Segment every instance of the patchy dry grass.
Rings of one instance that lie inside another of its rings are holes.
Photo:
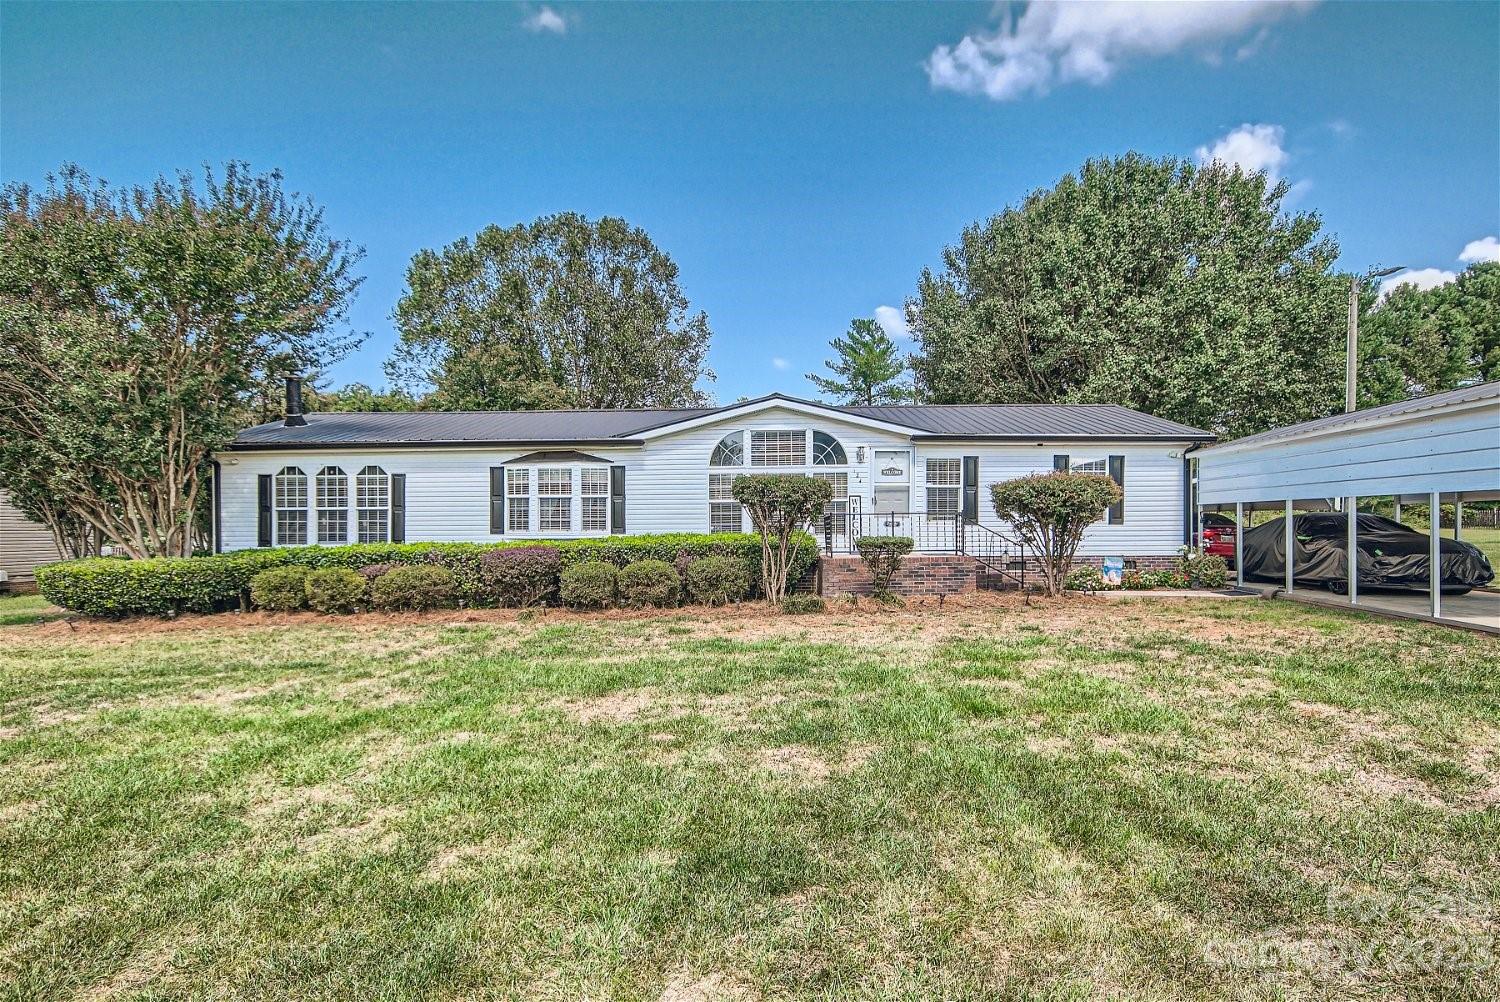
[[[479,999],[1299,999],[1496,997],[1500,868],[1500,644],[1492,638],[1267,602],[1069,600],[1035,605],[987,596],[896,610],[836,602],[829,615],[783,618],[752,608],[670,615],[471,612],[339,621],[302,616],[187,617],[174,623],[29,623],[0,629],[0,999]]]

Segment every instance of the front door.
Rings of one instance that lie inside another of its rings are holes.
[[[871,511],[860,530],[875,535],[910,535],[912,450],[877,450],[873,451],[873,468],[872,472],[873,494]]]

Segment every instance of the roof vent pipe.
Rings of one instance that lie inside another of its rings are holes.
[[[303,415],[302,386],[300,377],[295,375],[285,376],[285,415],[284,426],[289,427],[305,426],[307,422]]]

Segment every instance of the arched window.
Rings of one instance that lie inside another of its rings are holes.
[[[286,466],[274,477],[274,497],[276,513],[276,545],[305,545],[307,541],[308,519],[308,484],[306,475],[299,467]]]
[[[744,466],[744,432],[735,432],[722,439],[712,452],[709,462],[709,466]]]
[[[847,465],[848,461],[845,451],[839,442],[830,435],[824,432],[814,430],[812,434],[813,447],[812,452],[814,465]]]
[[[316,476],[315,493],[317,516],[317,539],[319,543],[341,544],[348,542],[349,483],[347,474],[338,466],[324,466]]]
[[[357,541],[361,543],[384,542],[389,541],[390,517],[390,479],[388,474],[379,466],[369,465],[360,470],[356,478]]]

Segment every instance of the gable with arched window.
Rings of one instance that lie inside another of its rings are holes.
[[[738,470],[745,472],[760,470],[785,474],[811,476],[829,481],[835,494],[826,511],[835,517],[835,531],[843,533],[848,509],[849,487],[848,452],[834,435],[819,429],[798,429],[736,430],[725,435],[710,452],[708,463],[708,522],[710,532],[741,532],[747,529],[742,507],[732,496],[732,485]]]

